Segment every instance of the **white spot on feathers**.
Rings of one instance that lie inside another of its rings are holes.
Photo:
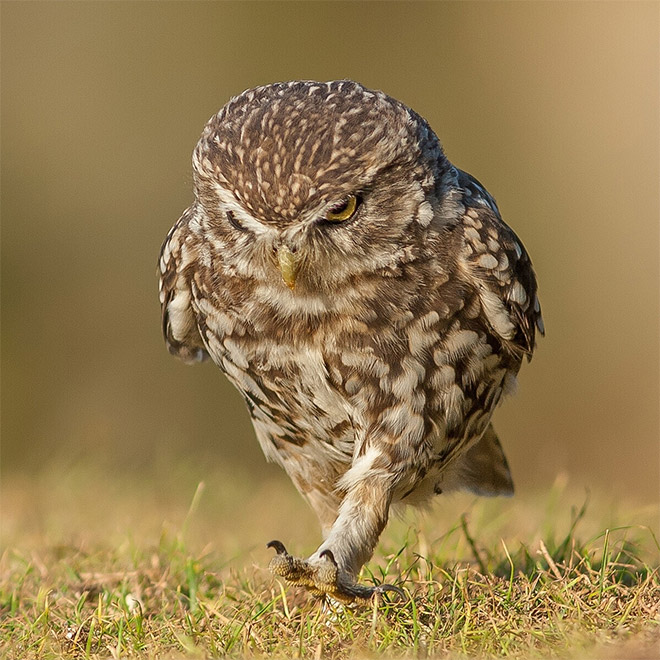
[[[482,268],[489,269],[493,269],[497,267],[498,261],[495,256],[489,253],[484,253],[477,259],[478,263]]]
[[[515,327],[510,318],[501,300],[497,294],[480,286],[479,295],[485,315],[493,329],[503,338],[508,340],[513,339],[515,332]]]
[[[431,205],[428,201],[423,201],[419,206],[416,221],[423,227],[427,227],[431,222],[433,218],[433,209]]]
[[[447,354],[450,360],[452,361],[463,356],[472,350],[475,345],[480,341],[477,332],[470,330],[459,330],[450,333],[447,337],[444,344],[443,349]]]
[[[509,299],[523,306],[527,300],[527,295],[523,286],[518,281],[514,281],[511,287],[508,295]]]

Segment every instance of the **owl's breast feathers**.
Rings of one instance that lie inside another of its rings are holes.
[[[283,465],[302,492],[318,490],[312,475],[326,474],[324,493],[331,493],[339,480],[346,484],[355,468],[346,473],[355,457],[367,452],[368,437],[381,439],[380,469],[396,465],[414,486],[427,480],[430,491],[451,488],[451,478],[439,478],[443,465],[455,462],[483,435],[492,452],[502,452],[488,421],[502,394],[513,389],[523,356],[529,359],[534,349],[536,329],[543,331],[534,273],[528,255],[512,230],[502,222],[494,202],[473,178],[461,172],[462,214],[455,224],[438,232],[428,244],[439,248],[436,255],[425,253],[423,264],[408,263],[397,278],[389,276],[382,286],[367,285],[362,303],[315,312],[283,314],[280,295],[295,296],[292,292],[279,293],[284,283],[273,281],[272,304],[262,295],[257,303],[251,294],[254,283],[226,276],[203,248],[206,238],[191,206],[166,238],[160,257],[163,330],[170,352],[190,362],[210,354],[244,396],[265,455]],[[510,490],[510,478],[502,454],[506,485],[499,492]],[[461,475],[458,479],[469,486],[469,476]]]

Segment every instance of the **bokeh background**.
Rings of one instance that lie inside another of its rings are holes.
[[[211,363],[190,368],[169,357],[161,340],[156,270],[158,251],[166,232],[192,199],[190,155],[206,120],[232,96],[249,87],[278,80],[353,78],[403,100],[431,122],[453,163],[477,176],[496,197],[504,216],[530,250],[537,272],[547,331],[531,364],[523,367],[518,395],[506,402],[494,419],[511,463],[520,496],[548,488],[560,473],[574,485],[649,502],[658,499],[660,462],[659,321],[659,11],[657,3],[367,2],[8,2],[2,3],[2,468],[5,478],[56,479],[81,465],[94,465],[101,475],[140,475],[140,483],[185,463],[202,479],[217,464],[248,479],[287,480],[262,458],[240,397]]]

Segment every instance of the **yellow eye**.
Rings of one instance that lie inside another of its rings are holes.
[[[339,223],[348,220],[355,214],[358,206],[358,198],[354,195],[350,195],[344,202],[331,208],[328,212],[325,218],[328,222]]]

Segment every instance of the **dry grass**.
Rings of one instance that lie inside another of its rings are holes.
[[[508,502],[456,498],[420,520],[393,521],[363,579],[401,583],[410,593],[410,601],[400,604],[381,602],[367,609],[332,609],[296,590],[284,588],[263,569],[270,557],[262,542],[277,534],[297,552],[314,549],[314,522],[283,481],[267,479],[256,487],[240,475],[218,475],[193,497],[195,476],[182,471],[159,487],[130,475],[112,478],[85,468],[64,478],[58,470],[31,481],[8,477],[3,486],[3,552],[0,561],[0,642],[2,658],[157,658],[258,657],[362,658],[380,654],[396,657],[511,657],[660,658],[660,605],[659,548],[651,527],[657,523],[657,508],[611,507],[572,493],[560,482],[541,499],[521,496]]]

